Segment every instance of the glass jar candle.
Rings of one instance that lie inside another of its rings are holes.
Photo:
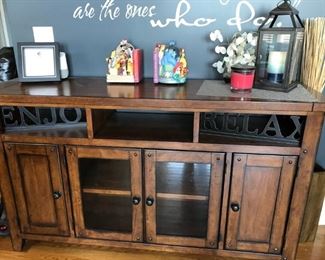
[[[231,80],[230,82],[231,86],[231,90],[235,92],[246,91],[250,92],[253,86],[255,70],[255,67],[247,65],[235,64],[237,65],[232,66],[231,69],[232,70],[231,75]]]

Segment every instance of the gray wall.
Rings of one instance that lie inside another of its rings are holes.
[[[74,76],[104,76],[106,72],[105,57],[114,49],[121,39],[127,39],[137,47],[144,49],[145,63],[145,77],[152,77],[152,49],[156,42],[167,42],[175,39],[179,46],[185,48],[188,57],[190,69],[189,78],[216,78],[216,71],[210,66],[218,58],[214,52],[215,43],[210,42],[209,37],[210,32],[220,28],[226,38],[230,39],[234,32],[243,31],[257,30],[256,21],[261,21],[260,17],[264,17],[272,10],[280,0],[153,0],[45,0],[3,0],[11,39],[13,46],[22,41],[33,41],[32,26],[53,26],[56,41],[60,43],[63,50],[68,54],[70,73]],[[291,0],[292,4],[297,7],[302,18],[321,16],[325,16],[325,0]],[[126,6],[146,6],[152,10],[153,16],[126,18]],[[94,9],[94,16],[90,18],[74,19],[73,14],[79,6],[83,8],[88,4]],[[120,8],[120,15],[114,19],[109,17],[104,18],[101,6],[106,3],[113,3],[112,11],[116,8]],[[318,161],[325,169],[325,132],[324,132],[318,155]],[[151,24],[151,20],[166,23],[166,19],[171,22],[165,27],[156,27]],[[205,18],[206,26],[193,26],[194,21],[200,18]],[[174,22],[179,7],[180,20],[183,19],[183,23]]]
[[[189,61],[191,78],[216,78],[215,70],[211,68],[211,63],[217,59],[214,49],[215,45],[209,39],[209,32],[219,29],[229,38],[238,30],[248,31],[257,29],[253,19],[265,16],[275,7],[279,0],[189,0],[77,0],[4,0],[13,46],[19,41],[33,41],[32,26],[54,26],[55,40],[59,42],[68,55],[71,75],[78,76],[105,76],[105,58],[121,39],[127,39],[140,48],[144,48],[145,62],[145,77],[152,77],[152,49],[156,42],[167,42],[175,39],[178,45],[185,48]],[[292,0],[293,4],[299,9],[302,18],[325,15],[325,0]],[[152,17],[138,17],[125,19],[127,5],[145,6],[154,8]],[[180,7],[180,14],[185,14],[180,18],[185,20],[187,24],[178,25],[174,22],[170,22],[168,26],[161,28],[152,26],[150,20],[166,22],[166,19],[175,19],[177,7]],[[78,6],[85,7],[89,3],[94,9],[94,18],[73,19],[73,15]],[[114,20],[109,17],[100,16],[102,8],[105,2],[114,4],[111,9],[120,8],[120,15]],[[191,26],[197,18],[214,19],[209,25],[199,27]],[[236,18],[236,9],[239,14],[237,19],[248,20],[239,27],[235,25],[228,25]],[[186,14],[187,7],[191,8]]]

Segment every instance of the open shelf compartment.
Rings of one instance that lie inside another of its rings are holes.
[[[300,147],[306,122],[306,116],[286,115],[262,115],[231,113],[200,113],[199,139],[199,143],[222,144],[244,145],[271,146],[294,147]]]
[[[85,113],[85,110],[81,108],[68,108],[60,107],[62,108],[32,107],[20,107],[12,106],[10,107],[1,107],[2,113],[2,125],[3,135],[10,137],[29,138],[29,137],[44,138],[87,138],[87,125]]]
[[[100,139],[140,140],[149,141],[192,142],[193,142],[193,127],[194,113],[178,112],[145,111],[132,110],[92,110],[92,114],[93,138]]]

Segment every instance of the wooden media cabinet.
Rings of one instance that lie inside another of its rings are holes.
[[[8,218],[12,243],[15,250],[22,250],[23,240],[34,240],[125,248],[154,250],[255,259],[295,259],[306,201],[322,126],[325,107],[321,100],[314,102],[277,101],[265,99],[201,96],[196,94],[203,80],[189,80],[185,86],[154,85],[150,79],[136,85],[107,85],[104,78],[72,78],[58,83],[37,83],[23,84],[13,81],[0,84],[0,102],[2,109],[2,124],[0,162],[0,183]]]

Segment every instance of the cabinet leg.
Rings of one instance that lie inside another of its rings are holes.
[[[20,238],[15,238],[11,237],[12,249],[15,251],[22,251],[24,244],[25,240]]]
[[[2,197],[2,201],[5,207],[9,228],[10,235],[12,244],[13,250],[17,251],[21,251],[23,246],[23,240],[20,235],[20,231],[18,222],[17,217],[17,212],[14,200],[14,197],[8,170],[7,165],[5,158],[3,145],[4,144],[0,143],[0,166],[1,164],[0,171],[0,188]]]

